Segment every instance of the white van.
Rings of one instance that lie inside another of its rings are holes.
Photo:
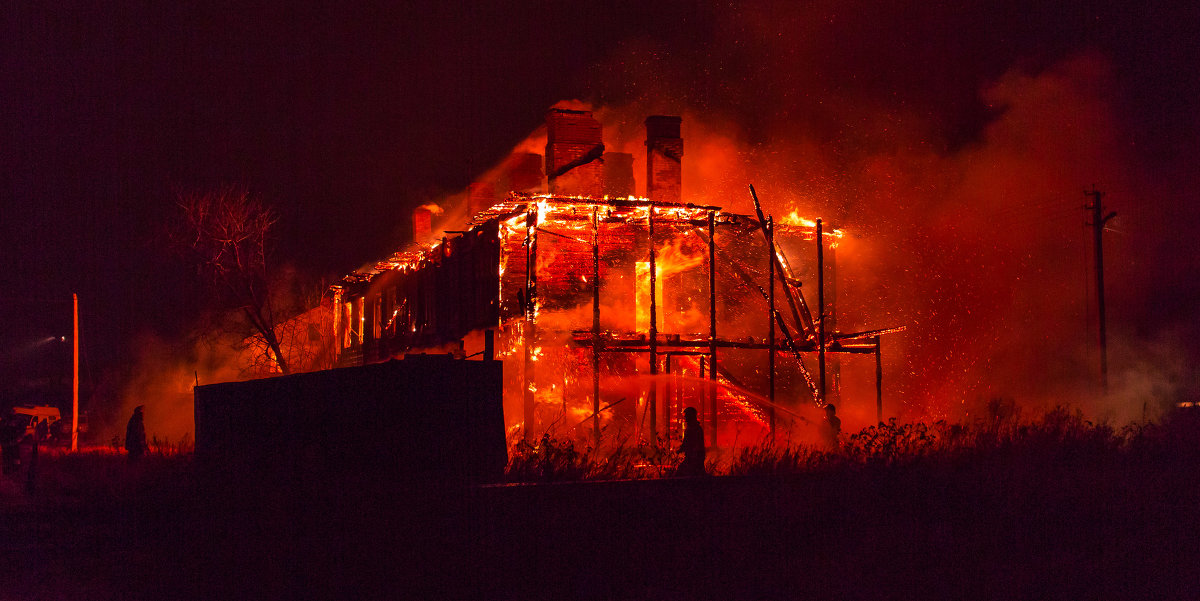
[[[25,425],[25,436],[32,437],[35,433],[36,427],[39,421],[47,420],[48,433],[55,430],[54,426],[61,418],[60,410],[56,407],[46,406],[18,406],[12,408],[12,415],[16,418],[20,419],[22,424]]]

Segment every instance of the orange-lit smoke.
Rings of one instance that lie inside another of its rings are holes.
[[[194,386],[280,375],[269,348],[259,335],[246,337],[247,330],[240,323],[241,311],[233,311],[202,325],[203,331],[189,339],[172,343],[148,332],[138,339],[138,355],[127,367],[117,415],[97,416],[102,424],[92,436],[94,443],[105,443],[124,437],[126,423],[136,405],[144,405],[147,437],[173,444],[195,437],[193,390]],[[276,325],[276,333],[292,373],[332,368],[332,309],[326,297],[318,306]],[[276,292],[281,298],[293,292],[281,286]]]
[[[1125,419],[1141,415],[1143,397],[1153,410],[1176,389],[1183,370],[1164,366],[1148,371],[1142,357],[1148,348],[1110,318],[1110,362],[1115,392],[1098,403],[1090,234],[1084,226],[1083,190],[1096,182],[1112,202],[1129,204],[1157,188],[1122,149],[1125,136],[1103,91],[1112,73],[1103,56],[1084,53],[1034,75],[1015,69],[978,92],[995,114],[976,140],[950,150],[934,126],[921,117],[860,102],[839,108],[838,115],[861,110],[860,124],[842,140],[826,140],[777,116],[765,136],[760,126],[752,137],[736,118],[682,101],[671,103],[671,90],[664,87],[657,98],[591,108],[604,126],[607,150],[633,152],[640,193],[644,193],[643,116],[657,112],[683,114],[683,197],[685,202],[719,205],[732,212],[753,213],[747,184],[755,184],[766,211],[785,221],[790,216],[818,217],[843,230],[837,251],[838,325],[841,332],[904,325],[905,332],[883,337],[885,414],[910,418],[973,417],[990,398],[1011,397],[1032,408],[1078,403],[1100,416]],[[1110,307],[1128,303],[1145,277],[1135,268],[1137,249],[1147,239],[1109,233],[1106,239]],[[849,357],[841,367],[843,390],[842,414],[849,429],[875,420],[873,360]],[[809,304],[815,303],[815,289],[805,286]]]
[[[94,440],[98,443],[106,443],[115,438],[124,440],[126,422],[137,405],[145,405],[144,416],[147,437],[178,444],[186,438],[195,440],[193,389],[197,382],[204,384],[242,379],[242,371],[237,354],[229,344],[201,342],[189,343],[170,343],[152,334],[144,334],[139,340],[137,358],[131,365],[121,397],[120,409],[103,432],[96,432]]]

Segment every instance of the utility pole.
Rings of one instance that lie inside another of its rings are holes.
[[[1108,391],[1107,361],[1106,320],[1104,283],[1102,234],[1106,223],[1116,215],[1115,211],[1104,215],[1102,203],[1103,193],[1094,189],[1090,192],[1084,191],[1085,196],[1090,197],[1092,202],[1084,208],[1091,211],[1091,224],[1093,228],[1095,271],[1098,308],[1101,386],[1104,393]]]
[[[73,369],[72,404],[71,452],[78,451],[79,402],[79,350],[80,346],[79,339],[79,321],[78,298],[77,293],[73,293]]]

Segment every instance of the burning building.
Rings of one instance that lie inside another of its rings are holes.
[[[680,181],[684,150],[680,117],[652,116],[646,119],[645,197],[634,196],[633,155],[605,151],[600,124],[589,111],[553,109],[548,112],[546,154],[516,153],[489,179],[468,187],[466,224],[434,235],[432,211],[424,206],[413,213],[414,241],[412,247],[350,275],[334,288],[334,333],[339,365],[372,363],[414,352],[477,352],[504,361],[505,418],[511,434],[539,435],[543,432],[585,440],[649,440],[678,438],[682,409],[690,404],[699,410],[712,444],[735,430],[745,443],[792,423],[800,406],[820,405],[838,394],[836,354],[878,354],[881,330],[851,333],[837,332],[834,254],[842,232],[794,214],[777,221],[763,214],[755,198],[756,216],[726,213],[720,207],[688,204]]]

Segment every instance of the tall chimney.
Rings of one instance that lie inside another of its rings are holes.
[[[556,108],[547,112],[546,118],[548,134],[545,160],[549,191],[553,194],[600,196],[603,192],[602,183],[602,157],[604,150],[601,125],[593,118],[591,112]]]
[[[627,197],[635,194],[635,183],[633,171],[633,155],[629,153],[607,152],[603,156],[603,194],[612,197]]]
[[[432,220],[433,212],[424,205],[413,210],[413,241],[416,243],[423,243],[429,240],[432,235]]]
[[[472,217],[495,204],[496,198],[496,187],[494,182],[488,181],[474,182],[468,185],[467,193],[468,213],[468,218]]]
[[[681,117],[655,115],[647,118],[645,122],[647,137],[645,144],[647,148],[647,196],[651,201],[681,203],[681,160],[683,153],[683,141],[680,135]]]

